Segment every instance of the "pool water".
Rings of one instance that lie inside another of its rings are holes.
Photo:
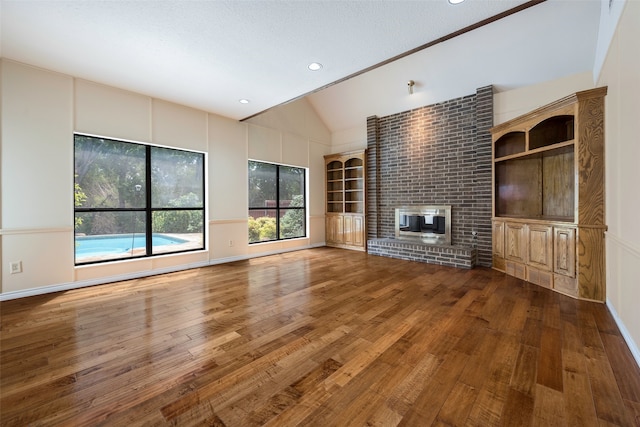
[[[120,235],[90,236],[80,236],[76,237],[76,257],[80,257],[110,255],[129,252],[133,248],[146,248],[145,234],[137,234],[134,236],[130,234],[122,234]],[[152,246],[164,246],[184,243],[188,241],[161,234],[152,234]]]

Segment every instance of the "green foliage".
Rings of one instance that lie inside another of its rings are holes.
[[[87,197],[78,183],[74,183],[74,203],[75,207],[80,207],[86,201]],[[82,218],[75,216],[75,227],[76,229],[81,226],[83,221]]]
[[[201,211],[195,211],[182,210],[178,211],[155,211],[153,214],[152,225],[152,231],[159,233],[194,233],[201,232],[203,227],[203,220]],[[188,207],[193,206],[199,201],[199,197],[193,193],[188,193],[168,202],[169,207]]]
[[[269,217],[260,217],[256,219],[250,216],[248,220],[249,224],[248,226],[249,232],[249,242],[252,243],[263,241],[276,240],[276,219]]]
[[[199,196],[192,192],[183,195],[175,199],[170,200],[168,203],[169,207],[191,207],[200,206],[202,202],[201,201]]]
[[[118,215],[114,212],[106,212],[98,214],[91,216],[91,226],[90,233],[95,235],[106,234],[112,234],[114,230],[118,230]],[[130,218],[130,215],[126,216]]]
[[[296,209],[294,210],[288,210],[280,221],[280,232],[281,238],[287,238],[300,237],[305,235],[304,224],[305,226],[304,217],[305,211],[302,209]],[[302,194],[294,196],[290,205],[292,207],[302,207],[304,202]]]
[[[197,233],[202,231],[202,215],[200,211],[154,211],[152,218],[152,231],[155,233]]]

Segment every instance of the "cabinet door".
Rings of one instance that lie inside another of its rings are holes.
[[[340,244],[344,243],[343,215],[328,215],[326,221],[326,239],[327,243]]]
[[[505,225],[505,256],[507,259],[524,263],[526,259],[525,232],[525,225],[518,223],[507,223]]]
[[[493,221],[492,233],[493,251],[493,255],[497,257],[503,258],[505,257],[504,244],[504,221]]]
[[[349,215],[345,215],[344,218],[343,223],[344,239],[343,237],[344,244],[351,245],[353,245],[353,216]]]
[[[352,246],[364,247],[364,217],[359,215],[344,215],[344,244]]]
[[[364,216],[359,216],[352,216],[352,241],[354,246],[363,247],[365,246],[365,233],[364,220]]]
[[[326,243],[329,244],[334,243],[335,239],[335,233],[333,217],[331,216],[326,216],[325,225],[325,235]]]
[[[553,240],[552,227],[547,225],[535,224],[529,224],[527,227],[527,244],[528,248],[527,255],[527,264],[543,270],[551,271],[553,266],[552,261]]]
[[[570,277],[575,277],[576,255],[575,228],[567,227],[554,227],[554,259],[553,264],[554,272],[560,274]]]

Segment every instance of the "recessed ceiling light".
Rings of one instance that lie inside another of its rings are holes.
[[[465,1],[466,0],[448,0],[449,3],[453,5],[459,4]]]
[[[247,99],[241,99],[238,101],[242,104],[247,104],[251,102]]]
[[[323,67],[322,64],[321,64],[317,62],[313,62],[309,64],[308,67],[311,71],[317,71],[321,69]]]

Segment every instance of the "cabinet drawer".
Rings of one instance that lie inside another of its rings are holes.
[[[523,280],[526,280],[526,270],[524,264],[519,263],[507,260],[505,263],[506,264],[505,269],[506,274],[516,277]]]
[[[566,275],[555,274],[554,281],[554,289],[561,293],[575,297],[578,297],[578,282],[576,278],[567,277]]]
[[[553,275],[551,272],[538,269],[531,267],[527,267],[527,281],[538,285],[546,288],[553,289]]]

